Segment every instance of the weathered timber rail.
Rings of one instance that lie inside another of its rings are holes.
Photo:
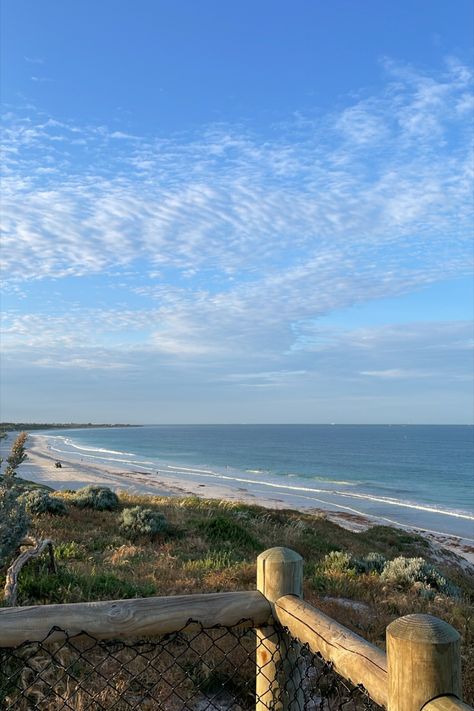
[[[111,601],[8,608],[0,610],[0,647],[14,647],[26,641],[42,641],[54,627],[60,628],[49,635],[49,642],[64,638],[64,630],[71,636],[84,632],[97,639],[134,638],[167,634],[178,630],[191,629],[195,623],[207,628],[216,625],[234,626],[241,620],[247,621],[243,624],[256,626],[267,621],[271,611],[268,601],[258,591],[248,591],[145,598]]]
[[[327,616],[312,606],[295,597],[287,595],[280,598],[275,602],[274,615],[281,625],[289,629],[293,636],[309,646],[312,651],[320,654],[327,661],[332,663],[336,672],[356,685],[362,684],[374,701],[381,706],[387,707],[388,687],[387,658],[385,652]]]
[[[296,552],[283,548],[273,548],[257,557],[257,591],[192,595],[113,601],[10,608],[0,609],[0,647],[14,649],[27,642],[60,641],[66,636],[87,635],[97,640],[144,638],[222,626],[230,629],[239,626],[255,630],[256,649],[254,653],[255,679],[253,708],[259,711],[301,711],[305,709],[326,708],[315,691],[308,705],[308,690],[304,683],[308,670],[304,649],[319,655],[331,669],[354,686],[361,686],[375,703],[391,711],[474,711],[461,700],[460,637],[456,630],[443,621],[428,615],[409,615],[394,621],[387,629],[387,653],[302,600],[302,578],[303,560]],[[186,696],[182,709],[191,709]],[[152,708],[169,708],[158,704]],[[75,708],[73,701],[66,708]]]

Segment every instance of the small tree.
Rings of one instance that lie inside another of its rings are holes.
[[[21,492],[15,482],[15,469],[26,459],[25,444],[28,435],[23,431],[17,437],[12,446],[11,452],[7,460],[7,466],[0,484],[0,568],[6,566],[20,544],[21,540],[28,531],[29,521],[24,505],[18,498]]]
[[[26,432],[21,432],[16,438],[13,443],[10,454],[7,458],[7,466],[4,473],[4,479],[3,483],[6,488],[12,488],[15,484],[15,476],[17,467],[28,457],[25,450],[25,444],[28,436]]]
[[[9,564],[16,551],[19,546],[22,539],[26,534],[29,526],[29,519],[26,513],[23,503],[18,500],[18,491],[16,487],[8,488],[0,486],[0,569],[6,568]]]
[[[15,470],[27,457],[25,449],[25,445],[28,435],[25,431],[19,433],[13,443],[10,455],[7,459],[8,464]]]

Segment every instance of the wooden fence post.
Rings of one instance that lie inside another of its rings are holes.
[[[285,641],[281,635],[277,635],[273,626],[257,628],[256,711],[291,711],[303,708],[302,691],[299,687],[298,659],[292,660]],[[272,604],[284,595],[292,594],[302,598],[303,560],[299,554],[287,548],[275,547],[260,554],[257,559],[257,588],[267,599]],[[290,699],[283,689],[293,695]],[[290,689],[294,686],[294,695]]]
[[[419,614],[412,614],[400,618],[391,623],[387,628],[388,696],[388,711],[420,711],[425,704],[438,696],[453,695],[461,699],[460,642],[460,635],[451,625],[431,615]]]

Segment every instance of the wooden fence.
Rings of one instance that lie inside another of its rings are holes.
[[[284,635],[297,641],[332,664],[334,671],[354,685],[362,685],[373,701],[391,711],[474,711],[461,700],[460,635],[449,624],[429,615],[409,615],[396,620],[387,627],[387,653],[380,649],[302,600],[303,561],[300,555],[286,548],[277,547],[264,552],[257,558],[257,591],[251,591],[194,595],[0,609],[0,647],[14,648],[25,642],[60,639],[66,631],[69,636],[84,633],[101,640],[135,638],[163,635],[195,626],[210,627],[217,624],[231,627],[244,621],[257,632],[256,677],[256,711],[305,709],[298,679],[294,679],[294,698],[282,703],[279,689],[283,682],[286,689],[292,688],[288,675],[298,675],[298,664],[278,663],[283,648],[281,627],[285,628]]]

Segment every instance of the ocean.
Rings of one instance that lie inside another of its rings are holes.
[[[50,447],[58,458],[62,455],[146,472],[150,476],[158,476],[159,471],[208,484],[223,484],[238,490],[244,488],[253,494],[257,504],[259,496],[285,502],[289,508],[318,508],[371,516],[383,524],[400,524],[474,541],[474,426],[304,425],[161,425],[129,428],[55,430],[47,433]]]

